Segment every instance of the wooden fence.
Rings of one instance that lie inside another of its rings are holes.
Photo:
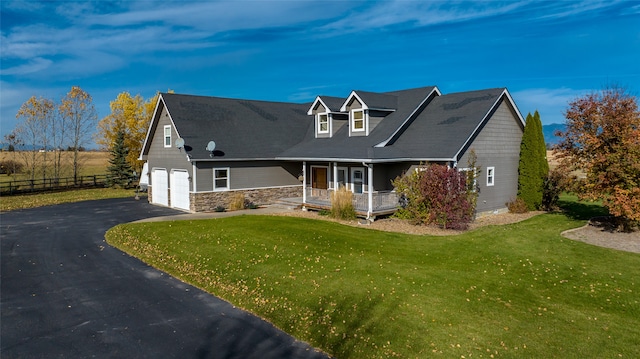
[[[40,192],[64,190],[84,188],[94,188],[105,187],[109,179],[109,175],[104,174],[102,175],[80,176],[74,181],[74,177],[54,178],[46,178],[30,180],[21,180],[0,182],[0,195],[10,195],[36,192]]]

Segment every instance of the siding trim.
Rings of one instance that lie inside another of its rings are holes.
[[[210,193],[231,192],[237,191],[258,190],[264,189],[281,188],[291,188],[302,187],[302,184],[298,185],[278,186],[253,187],[243,188],[237,188],[231,189],[224,191],[220,190],[216,191],[211,190],[192,192],[195,193]]]

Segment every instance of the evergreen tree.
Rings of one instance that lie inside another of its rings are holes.
[[[533,116],[536,123],[537,130],[536,131],[537,136],[536,137],[537,141],[536,146],[537,152],[536,158],[539,162],[539,175],[543,182],[548,177],[549,171],[549,167],[548,160],[546,154],[547,153],[546,144],[544,137],[543,128],[541,121],[540,116],[537,110],[536,110]]]
[[[546,148],[542,131],[542,127],[538,112],[536,110],[535,115],[528,114],[526,120],[520,151],[518,186],[518,198],[522,199],[526,204],[529,210],[535,210],[541,208],[544,188],[544,181],[548,172],[548,165],[546,161]]]
[[[123,187],[125,188],[130,186],[134,176],[132,167],[130,165],[127,161],[127,157],[129,153],[129,149],[125,146],[125,131],[119,130],[115,140],[110,150],[110,155],[108,171],[110,178],[108,182],[111,187]]]

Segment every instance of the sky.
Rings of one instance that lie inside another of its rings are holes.
[[[79,86],[91,95],[100,119],[110,114],[109,104],[123,91],[149,99],[157,92],[173,91],[183,94],[304,103],[311,102],[319,95],[347,97],[352,90],[382,92],[436,85],[443,94],[491,88],[507,87],[523,116],[538,110],[543,124],[561,123],[569,101],[609,86],[623,86],[636,97],[640,91],[640,1],[307,1],[151,1],[1,1],[0,130],[2,137],[15,129],[18,108],[33,95],[58,101],[74,86]]]

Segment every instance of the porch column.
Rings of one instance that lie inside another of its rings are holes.
[[[305,209],[304,204],[306,204],[306,161],[303,161],[303,167],[302,165],[303,172],[303,176],[302,174],[303,179],[302,183],[303,195],[303,210]]]
[[[374,191],[373,184],[373,164],[369,164],[367,165],[368,171],[368,209],[367,218],[371,218],[372,217],[373,207],[373,189]]]
[[[337,162],[334,162],[333,165],[333,187],[334,191],[336,191],[338,190],[337,185],[338,180],[337,167]]]

